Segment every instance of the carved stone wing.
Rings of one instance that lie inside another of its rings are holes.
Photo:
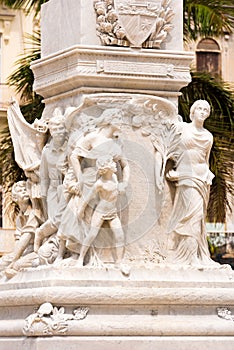
[[[8,121],[10,132],[14,147],[15,159],[20,168],[24,170],[28,170],[30,168],[36,168],[40,163],[41,153],[37,145],[36,140],[38,131],[30,124],[25,120],[21,112],[17,101],[13,100],[10,105],[7,112]]]

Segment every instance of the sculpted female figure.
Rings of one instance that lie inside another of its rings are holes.
[[[78,138],[73,150],[69,156],[69,160],[79,194],[73,195],[74,206],[73,210],[74,216],[74,220],[76,220],[76,225],[70,225],[71,220],[69,215],[69,222],[66,220],[62,220],[59,231],[60,238],[71,252],[80,254],[80,248],[86,235],[90,225],[93,212],[97,204],[97,198],[92,198],[88,206],[86,206],[82,220],[77,220],[77,217],[75,208],[80,206],[82,198],[87,196],[97,179],[96,160],[102,156],[111,156],[116,164],[117,168],[118,187],[120,192],[124,192],[127,186],[129,179],[129,166],[127,161],[123,156],[121,147],[115,137],[115,133],[119,131],[120,117],[120,110],[116,108],[109,108],[111,109],[104,110],[100,117],[97,118],[96,123],[97,127],[92,131]],[[61,257],[62,259],[64,249],[61,248]]]
[[[84,185],[90,182],[92,186],[96,179],[96,160],[102,155],[111,155],[116,163],[118,163],[122,171],[122,179],[121,183],[122,191],[126,190],[129,178],[129,167],[127,161],[123,158],[121,146],[116,142],[115,133],[119,133],[120,115],[120,110],[115,108],[111,108],[106,110],[105,110],[99,118],[96,129],[78,140],[72,153],[70,158],[77,180],[79,183],[82,191]]]
[[[203,123],[210,113],[210,106],[207,101],[201,100],[197,100],[192,106],[190,110],[190,115],[191,123],[181,123],[181,138],[175,170],[170,170],[166,176],[169,181],[176,182],[176,190],[172,213],[168,228],[168,232],[173,241],[173,246],[171,258],[173,263],[179,263],[185,265],[206,265],[215,264],[210,257],[206,236],[205,222],[207,206],[208,202],[210,185],[214,176],[209,169],[209,165],[208,161],[213,141],[213,137],[211,133],[203,127]]]

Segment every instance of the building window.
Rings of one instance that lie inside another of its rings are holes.
[[[202,72],[208,72],[214,75],[221,75],[221,53],[220,48],[217,42],[214,40],[210,38],[205,38],[200,41],[197,46],[196,53],[196,59],[197,71]]]

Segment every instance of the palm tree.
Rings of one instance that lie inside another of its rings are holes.
[[[233,157],[233,153],[231,145],[233,141],[233,124],[234,98],[231,89],[219,78],[215,78],[208,74],[192,72],[192,82],[186,87],[181,90],[182,95],[179,99],[179,113],[183,116],[184,120],[188,119],[190,105],[197,99],[204,99],[208,100],[212,108],[212,116],[207,121],[206,127],[214,134],[214,145],[212,150],[210,163],[212,172],[216,175],[211,192],[210,203],[208,211],[208,217],[210,221],[219,222],[225,222],[226,209],[229,205],[227,193],[234,193],[233,187],[227,180],[231,178],[231,168],[230,164]],[[199,37],[216,36],[224,35],[226,32],[232,33],[234,26],[234,11],[233,0],[226,0],[222,1],[218,0],[184,0],[184,37],[186,41],[195,40]],[[32,92],[33,75],[29,67],[31,61],[40,57],[39,47],[36,52],[33,51],[18,61],[19,67],[9,78],[9,84],[16,86],[16,91],[20,92],[23,98],[24,104],[21,108],[27,120],[29,115],[33,118],[39,117],[37,112],[42,113],[43,107],[41,103],[41,97]],[[34,10],[38,13],[42,4],[50,0],[0,0],[0,4],[8,6],[15,9],[24,8],[28,11]],[[0,162],[4,160],[3,153],[7,151],[8,155],[7,163],[11,160],[13,150],[10,144],[10,137],[7,133],[4,145],[4,152],[0,151]],[[17,176],[24,176],[17,169],[15,178],[11,175],[10,185],[14,182]],[[4,182],[9,179],[10,171],[8,171],[8,177],[4,178]],[[14,169],[15,164],[11,163]]]
[[[27,37],[28,43],[34,49],[28,49],[25,53],[16,63],[18,67],[8,78],[8,84],[15,87],[15,90],[21,95],[21,110],[26,120],[30,123],[41,117],[43,111],[44,105],[42,102],[42,97],[34,92],[33,91],[33,84],[34,78],[30,66],[31,62],[40,58],[40,33],[36,32],[34,34]],[[1,178],[2,183],[4,183],[4,191],[5,209],[7,210],[8,216],[13,218],[13,222],[14,220],[16,206],[11,199],[11,189],[13,184],[17,181],[25,179],[24,171],[20,169],[14,159],[14,150],[8,126],[3,130],[1,132],[0,150]]]
[[[196,40],[199,36],[206,37],[216,37],[221,36],[228,32],[232,32],[234,27],[234,9],[233,0],[183,0],[184,12],[184,36],[185,40]]]
[[[192,80],[189,85],[181,90],[182,95],[179,99],[179,112],[186,121],[188,118],[190,105],[197,99],[206,99],[211,104],[212,110],[212,114],[206,123],[206,127],[211,131],[214,136],[214,143],[211,154],[210,161],[211,170],[215,175],[211,189],[210,198],[207,215],[210,222],[225,222],[226,212],[227,207],[231,210],[228,193],[232,197],[234,193],[233,180],[233,164],[234,154],[232,145],[233,143],[233,128],[234,122],[233,118],[234,108],[234,96],[231,87],[224,83],[220,77],[212,75],[206,72],[191,72],[192,76]],[[196,40],[199,38],[224,36],[227,33],[233,32],[234,24],[234,11],[233,0],[226,0],[222,1],[218,0],[197,0],[193,1],[189,0],[184,0],[184,37],[185,41]]]
[[[4,5],[10,7],[8,8],[17,9],[24,9],[29,12],[34,11],[37,15],[40,11],[42,3],[43,4],[49,1],[50,0],[0,0],[0,5]]]

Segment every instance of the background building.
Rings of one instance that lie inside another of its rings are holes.
[[[34,19],[33,15],[26,16],[25,12],[21,10],[11,10],[5,6],[0,5],[0,130],[3,130],[7,124],[7,112],[8,102],[13,95],[16,99],[17,97],[16,92],[6,84],[8,77],[16,68],[16,62],[25,51],[27,47],[27,43],[25,41],[25,33],[32,33],[37,23]],[[2,215],[2,187],[0,184],[0,227],[6,228],[1,230],[0,231],[0,254],[11,250],[13,239],[12,231],[6,230],[10,228],[12,224],[6,215],[4,218]]]
[[[195,52],[195,59],[193,68],[197,70],[197,71],[214,73],[212,74],[216,75],[217,74],[222,77],[223,80],[231,84],[234,89],[234,60],[233,62],[234,54],[234,34],[227,33],[224,37],[216,38],[211,38],[209,37],[205,38],[201,38],[195,42],[186,45],[186,50],[193,51]]]

